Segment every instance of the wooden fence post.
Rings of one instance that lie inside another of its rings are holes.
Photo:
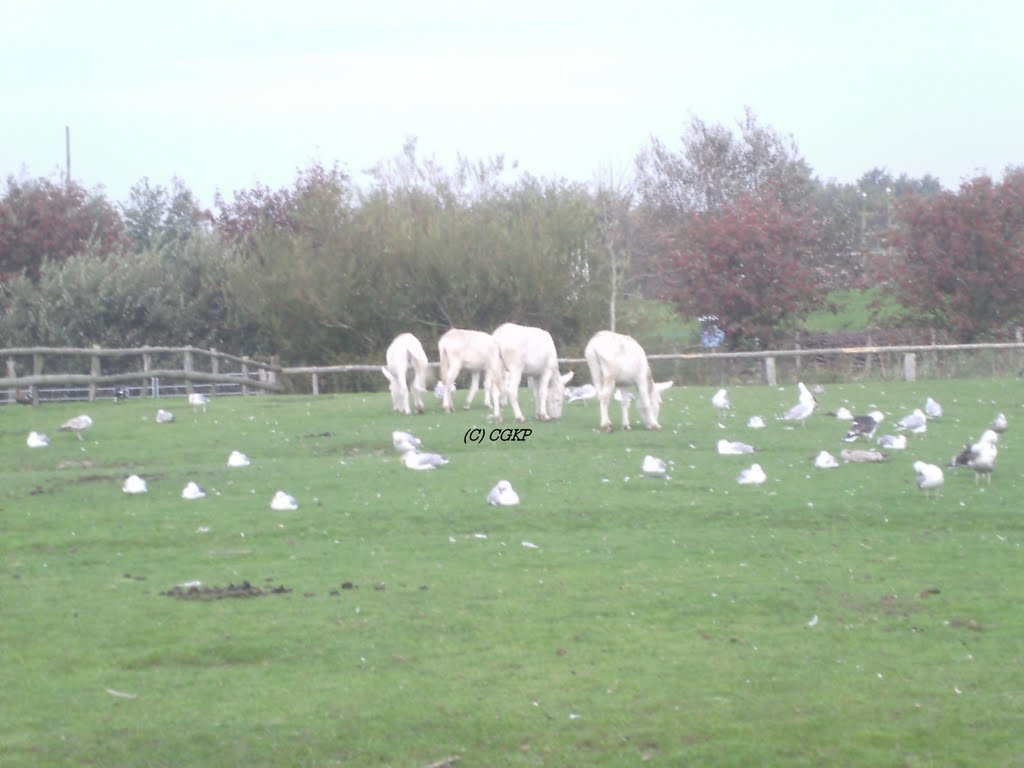
[[[773,356],[765,357],[765,376],[767,385],[773,387],[777,385],[775,359]]]
[[[88,389],[88,402],[95,402],[96,396],[96,378],[101,375],[101,367],[100,358],[98,354],[91,355],[90,372],[90,381]],[[94,351],[99,349],[99,345],[93,345]]]
[[[186,388],[186,393],[189,395],[193,394],[193,386],[190,374],[194,371],[193,364],[192,348],[185,348],[184,351],[183,366]]]
[[[248,395],[248,388],[247,383],[249,379],[249,368],[248,363],[244,362],[241,365],[242,379],[241,392],[243,396]],[[246,361],[249,359],[245,358]]]
[[[41,375],[43,371],[44,359],[43,355],[39,353],[35,353],[33,356],[33,375],[37,376]],[[35,385],[31,387],[32,401],[33,406],[39,406],[40,402],[39,387]]]
[[[216,349],[211,347],[210,349],[211,371],[214,375],[219,374],[219,356]],[[216,382],[212,383],[212,394],[217,394],[218,386]]]
[[[312,395],[316,396],[319,395],[319,382],[318,375],[315,371],[311,376],[311,381]]]
[[[147,352],[142,352],[143,370],[144,375],[142,388],[140,393],[142,397],[148,397],[151,393],[151,379],[148,375],[148,373],[151,369],[152,365],[151,353]]]
[[[16,366],[16,362],[13,356],[9,356],[6,361],[6,370],[7,378],[13,379],[17,377]],[[15,387],[8,390],[8,402],[14,402],[16,397],[17,388]]]
[[[916,353],[905,353],[904,358],[904,377],[905,381],[910,382],[916,381]]]

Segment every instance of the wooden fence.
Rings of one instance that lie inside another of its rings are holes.
[[[648,355],[657,378],[673,378],[681,384],[766,384],[793,383],[804,378],[811,381],[901,380],[914,381],[920,378],[957,378],[975,376],[1002,376],[1024,372],[1024,341],[1005,343],[843,347],[742,352],[704,352],[653,354]],[[315,395],[321,394],[325,376],[361,373],[379,375],[380,364],[352,364],[348,365],[288,367],[281,368],[282,377],[309,378],[309,392]],[[576,369],[578,380],[589,381],[584,358],[559,358],[563,370]],[[439,364],[430,363],[431,369],[436,370]],[[379,377],[382,388],[385,378]]]
[[[7,389],[8,401],[31,397],[33,405],[40,402],[40,389],[46,387],[86,387],[88,401],[96,400],[97,388],[106,385],[137,385],[143,396],[151,395],[153,386],[163,380],[183,382],[187,393],[191,394],[195,384],[208,384],[215,388],[220,385],[236,385],[246,395],[250,389],[262,391],[280,391],[279,375],[282,369],[274,361],[268,362],[187,346],[183,347],[147,347],[119,349],[34,347],[0,349],[0,356],[6,359],[6,377],[0,379],[0,390]],[[116,360],[115,370],[104,373],[104,361]],[[72,369],[46,373],[48,359],[51,367]],[[80,372],[87,364],[88,372]]]
[[[186,392],[192,393],[194,385],[238,386],[242,395],[254,391],[308,391],[317,396],[324,388],[324,377],[361,374],[384,387],[379,364],[282,367],[273,360],[267,362],[194,347],[147,347],[123,349],[37,347],[0,349],[0,356],[6,358],[6,378],[0,378],[0,391],[7,390],[8,401],[14,401],[20,392],[38,405],[41,387],[86,387],[88,400],[95,400],[98,386],[135,383],[143,396],[153,395],[152,385],[160,380],[184,382]],[[844,347],[743,352],[706,352],[649,354],[656,378],[672,378],[679,384],[766,384],[772,386],[804,379],[816,382],[874,380],[915,380],[919,378],[954,378],[976,376],[1000,376],[1024,373],[1024,341],[1006,343]],[[68,368],[67,360],[88,361],[88,373],[76,371],[45,373],[47,359],[57,358]],[[564,370],[577,370],[577,381],[589,381],[584,358],[560,358]],[[104,360],[117,359],[116,371],[104,372]],[[180,359],[180,367],[165,362],[168,358]],[[309,388],[293,382],[309,380]]]

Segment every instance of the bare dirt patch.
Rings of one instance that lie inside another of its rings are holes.
[[[208,601],[232,598],[251,598],[292,593],[291,589],[284,586],[271,587],[265,590],[255,586],[244,580],[240,585],[230,584],[226,587],[188,585],[190,586],[176,586],[171,589],[160,593],[161,595],[182,600],[195,601]]]

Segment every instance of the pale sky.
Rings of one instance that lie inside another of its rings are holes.
[[[884,0],[577,1],[385,0],[370,2],[211,0],[78,2],[71,0],[0,0],[0,178],[64,177],[65,126],[71,126],[72,177],[118,202],[141,177],[166,187],[176,175],[209,207],[218,188],[226,197],[260,182],[274,189],[292,186],[299,167],[337,162],[358,180],[368,167],[396,156],[407,139],[416,138],[419,153],[453,170],[457,153],[476,161],[498,155],[535,176],[587,182],[628,177],[636,155],[654,136],[675,149],[692,116],[733,127],[749,105],[761,124],[793,139],[818,178],[851,182],[875,166],[916,177],[931,173],[950,189],[980,172],[999,178],[1007,166],[1024,164],[1024,3]]]

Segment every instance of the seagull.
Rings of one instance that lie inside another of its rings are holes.
[[[841,420],[852,421],[854,417],[853,413],[846,407],[842,405],[834,414],[837,419]]]
[[[782,419],[789,421],[800,421],[803,426],[806,420],[813,412],[816,406],[816,400],[813,395],[803,382],[798,382],[799,398],[799,402],[783,415]]]
[[[944,482],[944,475],[942,469],[936,465],[927,463],[923,461],[917,461],[912,465],[917,475],[917,484],[920,489],[924,491],[927,496],[931,494],[928,492],[938,489]]]
[[[837,461],[834,456],[827,451],[823,450],[817,456],[814,463],[816,468],[821,469],[829,469],[836,468],[839,466]]]
[[[229,455],[227,463],[227,466],[232,467],[245,467],[250,465],[251,461],[247,455],[236,450],[234,450]]]
[[[924,433],[927,429],[927,417],[921,409],[915,409],[912,413],[903,417],[896,425],[898,430],[908,430],[915,434],[919,434]]]
[[[501,480],[496,485],[489,493],[487,497],[488,504],[494,506],[517,506],[520,502],[520,498],[513,488],[510,482],[506,480]]]
[[[15,389],[15,402],[24,405],[33,405],[33,396],[30,391],[27,392],[20,389]]]
[[[595,398],[597,395],[597,388],[592,384],[586,384],[567,391],[566,396],[567,402],[571,403],[578,401],[583,401]]]
[[[860,463],[870,463],[883,462],[888,460],[888,456],[878,451],[872,450],[859,450],[843,449],[840,454],[840,458],[845,462]]]
[[[393,445],[397,452],[404,454],[410,451],[414,452],[418,452],[423,442],[408,432],[396,430],[392,432]]]
[[[433,470],[450,462],[443,456],[433,453],[420,453],[410,450],[403,453],[403,461],[406,467],[415,470]]]
[[[124,386],[121,386],[114,389],[113,393],[115,402],[120,402],[126,400],[130,396],[130,392],[128,388]]]
[[[991,485],[991,476],[998,453],[997,444],[989,442],[977,442],[977,443],[965,445],[962,451],[952,459],[950,466],[966,466],[972,468],[975,472],[975,482],[977,483],[981,475],[985,475],[987,482]]]
[[[802,401],[788,410],[782,417],[783,420],[792,421],[800,421],[803,426],[806,420],[814,411],[816,403],[812,400],[808,402]]]
[[[751,416],[747,423],[748,428],[755,429],[762,429],[766,427],[766,424],[761,416]]]
[[[878,426],[884,419],[882,412],[876,410],[866,415],[854,417],[850,427],[844,439],[847,442],[852,442],[859,437],[872,438],[874,433]]]
[[[643,475],[647,477],[658,478],[663,478],[667,479],[667,465],[664,460],[650,455],[646,455],[643,462],[641,470]]]
[[[50,439],[47,435],[33,431],[30,431],[26,441],[28,447],[34,448],[47,447],[50,443]]]
[[[270,506],[274,511],[293,511],[298,509],[298,502],[294,497],[278,489],[271,501]]]
[[[637,394],[634,392],[623,393],[621,389],[616,389],[614,393],[613,397],[616,402],[622,403],[624,397],[629,401],[637,400]]]
[[[156,423],[161,424],[172,423],[175,419],[174,415],[169,411],[162,409],[158,409],[156,416]]]
[[[711,401],[715,408],[721,410],[727,410],[731,409],[731,404],[728,398],[726,389],[722,388],[717,391],[711,399]]]
[[[994,445],[998,444],[999,440],[999,436],[998,432],[992,429],[988,429],[983,432],[978,441],[980,443],[990,443]]]
[[[194,409],[201,407],[203,412],[206,412],[206,408],[209,402],[209,398],[207,396],[200,393],[192,393],[188,395],[188,402]]]
[[[933,419],[941,418],[943,414],[943,410],[941,405],[931,397],[927,397],[924,410],[927,416]]]
[[[722,439],[717,442],[717,452],[721,455],[740,455],[751,454],[755,452],[754,446],[738,441],[731,441]]]
[[[122,489],[124,493],[131,495],[146,493],[148,489],[145,481],[137,475],[133,474],[126,479],[123,484]]]
[[[439,381],[435,384],[434,391],[435,396],[439,399],[443,399],[444,395],[444,385],[443,381]],[[452,393],[454,393],[457,387],[453,381],[451,388]]]
[[[67,421],[60,427],[60,431],[70,431],[75,432],[79,440],[82,440],[82,432],[93,425],[93,421],[88,415],[82,414]]]
[[[181,498],[189,500],[194,500],[204,498],[206,495],[205,491],[196,483],[194,481],[190,481],[184,488],[181,493]]]
[[[1005,432],[1008,426],[1007,418],[1004,413],[999,413],[990,425],[990,429],[997,433],[1001,433]]]
[[[900,436],[886,435],[879,438],[877,442],[880,448],[891,450],[904,450],[907,446],[907,438],[905,434],[898,435]]]
[[[741,471],[737,478],[738,484],[754,484],[759,485],[765,482],[767,476],[759,464],[755,463],[748,468]]]

